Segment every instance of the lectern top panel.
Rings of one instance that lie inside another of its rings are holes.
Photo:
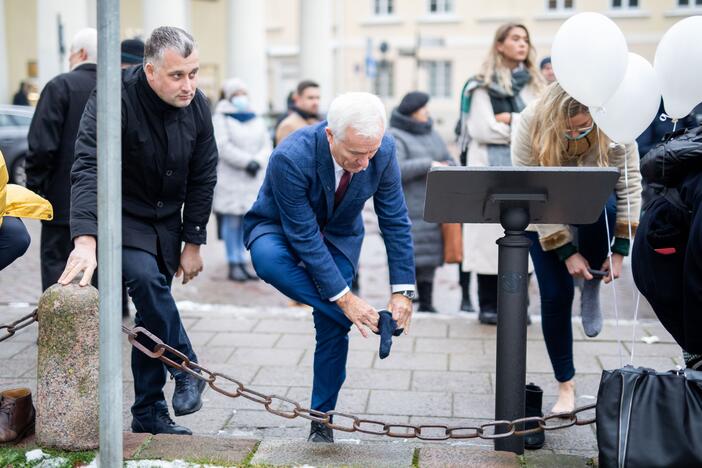
[[[528,207],[531,223],[556,224],[588,224],[596,221],[604,208],[606,201],[613,191],[619,176],[619,170],[615,168],[575,167],[452,167],[434,167],[428,174],[424,219],[429,222],[499,223],[500,206],[507,204],[518,204]]]

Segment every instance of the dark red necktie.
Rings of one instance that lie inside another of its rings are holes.
[[[351,177],[351,173],[347,171],[344,171],[342,176],[338,187],[336,190],[334,200],[334,206],[335,208],[339,205],[345,194],[349,184]]]

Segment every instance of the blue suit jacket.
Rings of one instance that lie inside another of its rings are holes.
[[[364,227],[361,213],[365,202],[372,197],[388,256],[390,284],[415,284],[413,245],[408,214],[403,194],[394,141],[391,136],[385,134],[379,149],[366,170],[353,175],[344,197],[338,207],[334,210],[335,178],[333,162],[325,132],[328,123],[324,122],[300,129],[288,137],[272,152],[264,181],[255,203],[244,219],[244,238],[247,248],[260,236],[269,233],[283,233],[297,255],[303,262],[315,281],[323,298],[330,298],[342,291],[347,285],[323,241],[329,242],[342,252],[356,269],[364,236]]]

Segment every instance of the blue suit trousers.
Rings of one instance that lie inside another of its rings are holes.
[[[337,304],[321,297],[313,279],[299,259],[283,234],[270,233],[260,236],[250,247],[252,262],[259,277],[293,300],[312,306],[314,323],[316,334],[316,345],[314,357],[314,372],[311,403],[312,410],[329,411],[335,408],[339,392],[346,376],[346,364],[348,352],[348,335],[351,323]],[[325,242],[335,263],[346,282],[350,285],[354,274],[354,268],[350,261],[329,242]]]

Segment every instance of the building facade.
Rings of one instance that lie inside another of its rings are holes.
[[[596,11],[608,15],[620,26],[626,36],[630,50],[652,61],[658,41],[670,26],[684,17],[702,13],[702,0],[469,0],[121,0],[121,29],[123,38],[147,35],[156,25],[169,24],[184,27],[192,32],[199,44],[201,67],[201,88],[214,100],[217,96],[220,83],[229,76],[239,76],[248,83],[252,99],[258,111],[283,111],[288,93],[300,79],[312,78],[322,85],[323,109],[335,94],[353,89],[377,93],[390,109],[406,92],[417,89],[427,91],[432,95],[431,108],[441,132],[449,136],[458,115],[458,96],[465,80],[476,73],[490,46],[495,30],[505,22],[522,23],[528,28],[539,58],[548,55],[554,35],[564,20],[577,12]],[[39,88],[54,75],[67,69],[68,48],[73,34],[82,27],[95,26],[96,0],[0,0],[0,22],[4,22],[4,37],[0,39],[0,66],[4,71],[0,80],[0,101],[7,102],[21,80],[30,77]]]

